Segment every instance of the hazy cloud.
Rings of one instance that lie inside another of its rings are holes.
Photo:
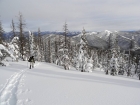
[[[0,0],[0,13],[1,17],[0,20],[1,20],[5,30],[10,32],[10,27],[11,21],[13,18],[16,23],[17,21],[17,17],[19,12],[21,12],[22,13],[27,24],[27,29],[30,30],[35,31],[40,27],[42,31],[48,30],[53,31],[57,30],[62,31],[63,27],[63,25],[67,20],[69,31],[77,30],[81,31],[84,26],[86,30],[91,31],[101,31],[106,29],[111,30],[139,30],[140,28],[140,12],[139,14],[140,6],[140,1],[138,0],[60,0],[27,0]]]

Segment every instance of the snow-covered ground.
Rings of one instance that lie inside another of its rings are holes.
[[[9,65],[5,67],[3,66],[0,67],[0,105],[140,105],[140,81],[136,78],[121,76],[117,76],[105,75],[104,72],[97,70],[92,73],[78,71],[73,68],[69,70],[64,70],[63,67],[58,66],[54,64],[44,63],[40,62],[36,62],[35,68],[31,69],[29,69],[29,65],[27,61],[21,61],[19,62],[9,62]]]

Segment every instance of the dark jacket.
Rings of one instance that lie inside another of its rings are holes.
[[[34,56],[31,56],[28,61],[29,62],[34,62],[35,64]]]

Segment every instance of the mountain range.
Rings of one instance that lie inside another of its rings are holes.
[[[86,35],[86,39],[88,43],[88,44],[94,47],[101,48],[105,48],[106,50],[108,42],[110,35],[112,39],[112,41],[116,41],[115,40],[117,36],[118,42],[118,46],[119,44],[120,48],[125,50],[129,49],[131,44],[132,38],[133,38],[138,46],[140,46],[140,31],[114,31],[104,30],[106,31],[96,32],[87,32]],[[74,41],[80,42],[80,38],[82,34],[80,31],[76,31],[74,32],[70,32],[69,31],[68,36],[74,37],[72,38],[76,40]],[[64,32],[60,31],[46,31],[39,33],[42,35],[48,35],[52,34],[57,35],[64,35]],[[6,38],[7,39],[11,38],[13,34],[11,33],[13,32],[7,32],[5,33],[4,34],[4,35]],[[23,33],[28,36],[29,34],[27,30],[26,32]],[[33,32],[34,35],[38,35],[38,32]],[[17,36],[19,33],[20,32],[16,32]]]

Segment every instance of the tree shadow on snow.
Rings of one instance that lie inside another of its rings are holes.
[[[114,78],[110,78],[100,77],[92,75],[84,75],[83,73],[79,74],[75,74],[70,72],[64,72],[64,71],[62,72],[58,70],[58,71],[49,70],[45,70],[44,68],[44,70],[40,70],[34,69],[33,71],[29,71],[26,73],[33,75],[41,76],[42,77],[46,77],[60,79],[66,79],[80,81],[94,82],[108,84],[123,86],[129,87],[140,88],[140,84],[139,82],[131,81],[123,80],[119,80]]]

